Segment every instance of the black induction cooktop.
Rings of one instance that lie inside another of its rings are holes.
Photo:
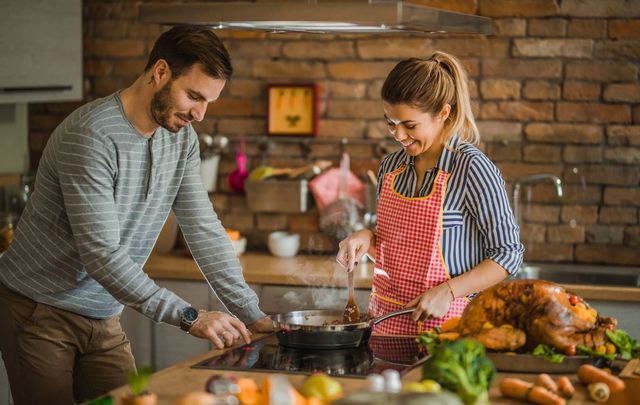
[[[315,372],[323,372],[330,375],[359,378],[363,378],[372,373],[380,373],[387,369],[395,369],[402,373],[425,360],[426,353],[420,350],[414,337],[380,336],[371,336],[368,343],[357,348],[323,350],[295,349],[279,345],[275,333],[246,345],[242,346],[200,362],[192,366],[194,368],[245,371],[272,372],[300,374],[309,374]]]

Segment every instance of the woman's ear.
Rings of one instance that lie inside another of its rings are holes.
[[[451,110],[451,105],[447,103],[448,104],[445,104],[443,108],[439,114],[439,118],[443,121],[444,121],[449,117]]]

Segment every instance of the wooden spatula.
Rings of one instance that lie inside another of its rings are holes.
[[[355,299],[354,282],[354,276],[353,271],[348,272],[348,301],[343,314],[343,324],[350,324],[359,322],[360,316],[360,311]]]

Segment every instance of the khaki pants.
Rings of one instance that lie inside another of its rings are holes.
[[[127,383],[127,372],[135,366],[129,342],[121,328],[118,316],[105,320],[92,319],[74,313],[36,302],[11,290],[0,283],[0,348],[7,371],[15,405],[46,404],[71,404],[100,396],[110,390]]]

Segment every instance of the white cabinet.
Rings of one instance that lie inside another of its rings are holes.
[[[30,102],[81,100],[82,96],[82,17],[81,0],[24,0],[20,1],[0,0],[0,104]]]

